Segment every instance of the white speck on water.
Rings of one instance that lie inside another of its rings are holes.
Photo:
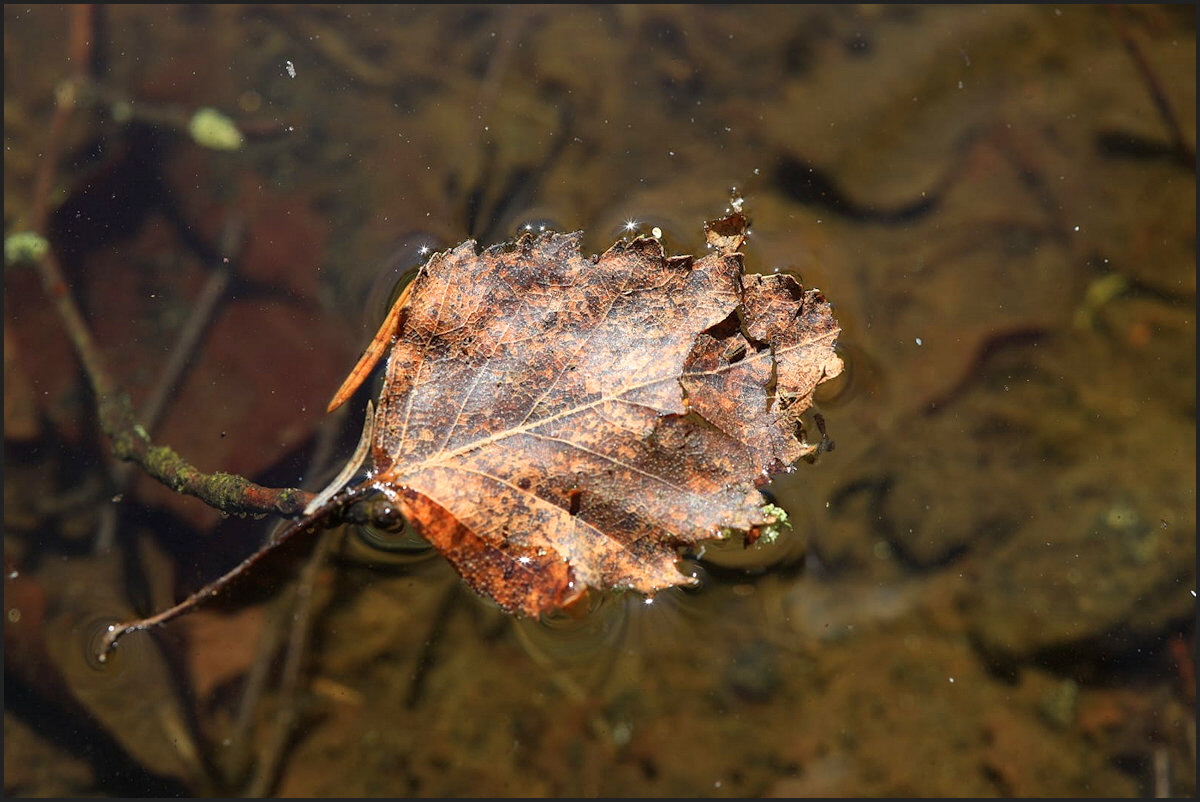
[[[290,78],[296,78],[297,74],[296,69],[292,61],[288,60],[285,63],[285,68],[287,73]]]
[[[948,677],[949,681],[952,685],[955,681],[955,678],[953,677]]]
[[[917,346],[922,346],[923,342],[922,338],[918,337],[914,339]]]

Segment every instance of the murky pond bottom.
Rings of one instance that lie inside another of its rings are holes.
[[[442,559],[407,545],[333,532],[316,562],[298,547],[203,611],[122,643],[119,663],[97,671],[84,647],[106,621],[163,608],[234,564],[265,536],[270,522],[225,517],[111,463],[70,344],[32,269],[5,272],[5,792],[11,796],[266,793],[285,795],[1192,795],[1195,791],[1195,19],[1188,9],[1164,7],[437,7],[111,6],[96,20],[95,96],[82,96],[63,131],[49,199],[49,236],[113,375],[144,411],[206,287],[218,294],[184,371],[170,387],[152,435],[207,471],[235,471],[266,485],[319,489],[353,448],[361,408],[327,419],[323,408],[378,323],[394,280],[434,251],[470,238],[491,245],[529,226],[585,231],[584,252],[599,252],[621,236],[658,227],[668,251],[701,253],[703,221],[723,213],[735,188],[754,224],[745,255],[750,271],[787,270],[834,301],[847,374],[817,396],[835,448],[769,487],[795,527],[775,549],[713,552],[687,565],[704,579],[699,590],[599,597],[585,616],[518,622],[472,595]],[[77,10],[5,6],[5,235],[35,225],[32,197]],[[238,151],[201,149],[173,120],[203,106],[229,114],[247,133]],[[213,280],[223,253],[237,266],[224,285]]]

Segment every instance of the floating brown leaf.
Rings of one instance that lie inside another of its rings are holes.
[[[386,350],[390,358],[374,421],[371,483],[451,562],[469,585],[511,612],[533,616],[569,603],[589,587],[632,589],[646,594],[691,581],[676,569],[679,547],[743,531],[751,542],[772,519],[757,488],[815,447],[806,443],[800,421],[817,384],[840,373],[843,364],[832,348],[840,330],[822,294],[802,289],[790,276],[744,274],[740,248],[745,238],[745,218],[736,213],[706,226],[710,251],[705,257],[665,256],[658,239],[643,237],[618,243],[596,259],[580,255],[580,234],[549,233],[477,252],[473,241],[431,258],[398,301],[376,338],[330,407],[343,402]]]

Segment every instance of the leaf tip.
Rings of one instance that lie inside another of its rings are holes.
[[[737,252],[745,242],[749,222],[745,215],[737,210],[720,219],[706,222],[704,226],[707,243],[711,247],[724,254],[731,254]]]

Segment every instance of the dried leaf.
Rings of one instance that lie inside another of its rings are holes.
[[[387,495],[411,524],[447,558],[471,586],[511,612],[533,616],[568,604],[589,587],[632,589],[646,594],[692,581],[677,570],[678,548],[743,531],[751,542],[773,519],[757,487],[816,447],[806,444],[800,420],[817,384],[840,373],[842,364],[832,348],[840,330],[825,299],[817,290],[804,290],[788,275],[745,275],[739,248],[745,238],[745,218],[736,214],[707,225],[711,252],[702,258],[664,255],[660,241],[645,237],[619,242],[598,258],[586,259],[579,252],[580,234],[545,234],[477,253],[473,241],[433,257],[410,285],[332,405],[348,397],[390,341],[389,362],[375,417],[372,485]]]

